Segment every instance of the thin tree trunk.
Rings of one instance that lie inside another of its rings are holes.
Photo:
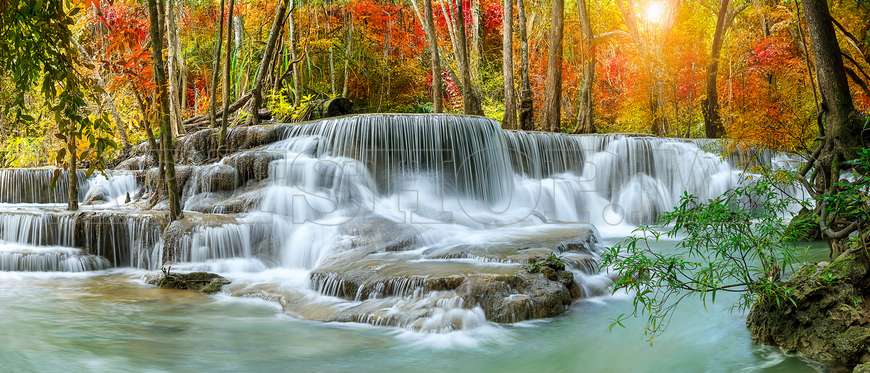
[[[178,220],[183,216],[180,207],[175,177],[175,166],[173,152],[173,140],[171,134],[169,115],[169,101],[163,55],[163,42],[162,27],[160,20],[159,10],[163,4],[158,5],[158,0],[148,0],[152,54],[154,66],[154,75],[158,101],[158,116],[161,129],[161,144],[164,161],[170,221]],[[173,260],[173,253],[168,250],[164,254],[164,262]]]
[[[545,92],[544,123],[549,126],[549,130],[553,132],[559,132],[561,121],[561,88],[562,78],[561,74],[562,64],[564,21],[564,0],[553,0],[551,11],[551,26],[549,34],[549,42],[547,72],[545,87]]]
[[[529,73],[529,52],[527,28],[527,22],[525,13],[524,0],[517,0],[518,22],[518,34],[520,41],[521,64],[520,68],[521,86],[519,104],[519,120],[520,128],[524,130],[534,130],[534,119],[533,94],[531,87]]]
[[[219,79],[221,63],[220,62],[222,56],[221,51],[223,40],[223,34],[225,11],[225,0],[220,0],[220,18],[218,31],[216,41],[216,45],[214,57],[211,84],[209,96],[209,127],[214,128],[216,127],[216,109],[217,87]],[[230,33],[228,29],[228,34]]]
[[[226,44],[227,42],[224,66],[222,108],[222,118],[217,150],[218,156],[223,155],[225,151],[227,127],[230,120],[229,111],[230,99],[232,84],[230,78],[232,66],[232,52],[233,54],[232,35],[228,28]],[[235,0],[229,0],[228,20],[232,20],[234,11]]]
[[[427,39],[430,55],[430,66],[432,78],[432,91],[431,91],[433,106],[433,112],[438,113],[443,112],[443,107],[441,91],[441,65],[439,48],[437,42],[437,36],[435,28],[432,4],[432,0],[424,0],[423,7],[424,5],[423,14],[421,15],[416,0],[412,0],[412,4],[420,20]]]
[[[717,80],[720,55],[726,29],[726,24],[728,11],[730,4],[730,0],[721,0],[717,18],[717,23],[712,42],[710,62],[707,72],[706,83],[706,98],[703,103],[703,114],[705,122],[705,133],[708,138],[718,138],[723,136],[725,131],[719,111]]]
[[[170,110],[170,117],[172,133],[175,138],[183,132],[183,127],[181,123],[181,117],[179,99],[179,75],[177,31],[177,20],[175,8],[175,4],[177,0],[164,0],[166,4],[165,11],[165,16],[166,36],[168,48],[167,60],[168,74],[167,78],[168,82]]]
[[[592,89],[594,82],[594,77],[596,61],[596,53],[593,42],[594,36],[592,32],[587,0],[578,0],[578,11],[583,41],[583,53],[585,60],[583,65],[581,86],[579,92],[578,103],[577,126],[575,132],[582,133],[593,133],[597,131],[594,124],[594,107]]]
[[[255,125],[259,123],[259,110],[262,106],[262,92],[264,88],[265,78],[273,56],[278,37],[283,24],[287,7],[287,0],[281,0],[278,4],[276,11],[276,15],[270,30],[265,50],[256,74],[255,83],[252,93],[252,99],[250,113],[250,123]]]
[[[503,64],[504,90],[504,97],[505,111],[503,119],[503,124],[504,128],[513,129],[517,129],[517,123],[513,68],[513,0],[504,0],[503,5],[503,38],[502,42]]]
[[[297,61],[296,42],[297,35],[296,35],[295,12],[295,5],[292,5],[288,17],[289,26],[288,26],[290,57],[292,61]],[[301,74],[298,68],[294,68],[292,75],[293,87],[294,95],[293,102],[294,108],[301,103],[302,92],[301,81]]]
[[[67,210],[74,211],[78,210],[78,196],[77,153],[75,123],[69,123],[66,125],[74,130],[68,131],[66,135],[67,139],[67,151],[69,158],[69,162],[67,166],[68,192],[68,199]]]
[[[329,51],[329,73],[331,93],[333,96],[337,94],[336,77],[334,63],[334,53],[333,48],[334,47],[330,46]]]
[[[469,60],[469,56],[465,31],[465,21],[462,1],[460,0],[455,5],[455,13],[453,17],[455,21],[456,38],[458,46],[457,52],[458,62],[462,82],[463,106],[463,110],[465,114],[476,115],[482,115],[481,103],[476,94],[471,75],[471,70]]]
[[[480,67],[482,63],[483,55],[482,30],[481,23],[482,16],[481,15],[481,7],[480,0],[471,0],[472,12],[471,11],[472,19],[472,37],[473,51],[471,60],[472,74],[473,78],[479,78]]]
[[[353,14],[348,12],[348,30],[346,44],[343,78],[342,93],[342,97],[347,98],[349,93],[349,66],[351,55],[352,49],[353,23]],[[291,13],[291,19],[292,17],[292,11]]]

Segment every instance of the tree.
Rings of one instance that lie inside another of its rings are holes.
[[[9,77],[14,82],[17,94],[14,104],[11,108],[3,108],[4,111],[12,111],[16,122],[23,124],[33,122],[34,118],[27,112],[30,100],[25,97],[32,88],[37,87],[57,126],[55,136],[63,142],[63,146],[55,154],[56,163],[65,168],[68,185],[67,209],[78,210],[78,172],[79,152],[77,140],[85,136],[92,147],[80,155],[93,158],[88,174],[103,164],[102,155],[115,144],[109,139],[99,136],[100,131],[105,131],[108,127],[105,120],[90,120],[85,114],[87,88],[94,85],[77,70],[79,56],[71,26],[75,23],[72,17],[79,12],[80,8],[64,9],[65,1],[55,0],[35,2],[19,0],[0,3],[0,51],[0,78]],[[58,170],[54,173],[53,184],[62,173]]]
[[[564,24],[564,0],[552,0],[550,30],[548,39],[549,43],[547,68],[545,88],[544,123],[549,126],[549,130],[553,132],[557,132],[561,131],[561,99],[563,40]]]
[[[271,27],[267,43],[258,69],[256,75],[254,87],[252,91],[252,96],[250,110],[250,124],[259,124],[259,110],[262,106],[262,94],[268,69],[271,65],[271,63],[278,37],[280,33],[284,23],[288,0],[280,0],[277,7],[275,18]],[[294,10],[290,8],[290,13]]]
[[[216,116],[217,88],[220,74],[219,73],[221,64],[220,61],[222,56],[221,51],[223,40],[223,35],[225,11],[225,0],[220,0],[220,18],[217,33],[216,44],[212,69],[212,75],[209,96],[209,127],[216,128]]]
[[[596,54],[593,42],[594,38],[592,31],[588,7],[587,0],[578,0],[577,4],[581,30],[583,41],[582,50],[585,61],[583,65],[581,86],[579,91],[578,104],[577,125],[575,133],[592,133],[596,132],[594,121],[594,107],[592,89],[594,82],[595,76]]]
[[[411,0],[415,13],[420,21],[426,35],[428,45],[430,53],[430,64],[432,79],[432,91],[431,91],[433,106],[433,112],[440,113],[443,111],[443,107],[441,91],[441,63],[436,31],[434,21],[432,5],[432,0],[424,0],[423,5],[424,6],[422,15],[416,0]]]
[[[163,32],[164,28],[161,22],[160,10],[165,9],[163,5],[164,0],[148,0],[148,4],[153,65],[157,99],[157,111],[161,132],[160,139],[164,168],[164,177],[166,185],[170,221],[180,220],[183,216],[180,206],[175,174],[174,150],[172,132],[170,125],[169,110],[168,83],[165,71],[165,64],[163,56]],[[169,261],[173,259],[171,250],[167,250],[163,261]]]
[[[822,110],[819,114],[819,120],[824,120],[822,140],[810,160],[800,172],[800,177],[805,177],[812,169],[816,173],[813,178],[814,185],[806,184],[807,188],[815,191],[816,196],[833,193],[838,190],[842,171],[855,156],[859,148],[866,147],[868,142],[859,115],[855,109],[843,64],[842,56],[826,0],[802,0],[808,31],[812,42],[818,83],[822,99]],[[842,250],[841,240],[863,227],[859,221],[842,221],[823,198],[816,208],[823,235],[831,244],[832,256],[838,255]]]
[[[463,110],[465,114],[478,115],[482,115],[482,112],[480,100],[476,93],[471,74],[471,69],[469,51],[467,44],[467,39],[465,29],[465,20],[462,0],[458,0],[454,7],[455,11],[453,17],[455,24],[457,46],[456,51],[460,74],[462,80],[463,100]]]
[[[525,14],[524,0],[517,0],[518,22],[518,35],[520,42],[521,66],[520,65],[521,86],[519,103],[519,116],[520,128],[524,130],[534,130],[534,124],[533,92],[532,92],[529,74],[529,52],[527,26],[526,13]]]
[[[230,78],[233,48],[232,41],[232,34],[230,31],[230,27],[233,17],[234,8],[235,4],[235,0],[230,0],[228,11],[228,23],[226,39],[226,51],[223,75],[222,118],[218,141],[218,147],[217,151],[219,156],[225,153],[225,146],[227,129],[230,119],[229,112],[231,89],[232,88]]]
[[[517,121],[513,72],[513,4],[512,0],[504,0],[503,7],[503,42],[502,46],[503,60],[504,92],[504,97],[505,111],[503,121],[503,127],[511,129],[517,128],[516,121]]]
[[[180,101],[181,93],[181,83],[183,72],[183,61],[180,52],[180,44],[178,36],[177,13],[177,0],[165,0],[165,12],[163,18],[166,29],[165,33],[168,53],[166,64],[167,68],[167,75],[170,109],[170,120],[173,137],[184,133],[184,128],[182,124],[181,112],[182,110]]]
[[[710,60],[707,71],[706,82],[706,97],[702,103],[706,137],[711,138],[719,138],[726,134],[719,111],[719,107],[717,81],[721,50],[723,45],[725,36],[735,16],[749,5],[748,2],[737,8],[732,7],[730,0],[721,0],[717,14],[717,21],[711,48]]]
[[[447,0],[441,2],[441,8],[448,25],[447,29],[453,46],[454,56],[459,72],[459,84],[462,91],[463,103],[463,113],[473,115],[482,115],[481,101],[477,93],[478,90],[472,81],[470,61],[467,38],[465,30],[465,20],[462,1]],[[447,7],[451,10],[448,12]]]

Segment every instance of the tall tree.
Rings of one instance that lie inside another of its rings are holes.
[[[711,48],[710,61],[707,69],[706,84],[706,97],[702,103],[705,126],[705,133],[708,138],[718,138],[724,136],[725,132],[723,123],[719,111],[717,80],[720,56],[725,36],[735,16],[749,5],[749,2],[737,7],[732,6],[730,0],[721,0],[717,14],[717,21]]]
[[[345,57],[343,73],[342,97],[348,97],[349,93],[349,67],[352,54],[353,35],[354,25],[352,12],[348,12],[347,17],[347,36],[345,44]]]
[[[233,48],[232,39],[233,33],[229,32],[229,23],[226,38],[226,46],[223,76],[222,114],[221,126],[219,134],[219,143],[217,151],[219,155],[223,155],[225,151],[227,129],[230,121],[229,110],[231,91],[232,87],[230,78],[232,66],[232,60]],[[230,0],[228,10],[228,22],[232,22],[235,4],[235,0]]]
[[[163,0],[148,0],[148,6],[150,25],[150,33],[154,74],[157,97],[157,110],[161,133],[161,151],[164,162],[164,176],[166,184],[170,220],[174,221],[183,217],[180,204],[175,174],[174,150],[172,132],[170,126],[168,85],[163,54],[164,28],[161,22],[160,9],[165,9]],[[171,250],[167,250],[164,257],[164,261],[173,261]]]
[[[173,136],[178,136],[184,132],[181,115],[181,106],[180,99],[181,95],[180,88],[182,70],[180,60],[180,44],[178,36],[177,15],[177,0],[163,0],[165,3],[165,12],[163,17],[165,25],[165,34],[168,52],[166,64],[168,73],[167,77],[169,94],[170,112],[170,120]]]
[[[583,42],[582,45],[582,54],[584,59],[579,96],[576,132],[583,133],[592,133],[596,132],[594,121],[594,107],[592,89],[594,82],[596,59],[596,54],[593,41],[594,37],[591,26],[588,7],[587,0],[577,0],[579,18]]]
[[[551,13],[551,22],[548,40],[549,44],[547,69],[545,87],[544,123],[548,126],[550,131],[558,133],[561,129],[561,97],[563,44],[564,22],[564,0],[552,0]]]
[[[818,83],[822,98],[822,110],[820,117],[825,123],[822,141],[807,166],[801,170],[801,176],[805,175],[813,167],[816,171],[816,189],[820,192],[830,192],[835,188],[834,183],[840,180],[841,171],[845,166],[845,162],[853,158],[857,149],[867,145],[868,140],[862,132],[862,125],[856,112],[848,84],[841,53],[826,0],[802,0],[809,34],[812,42]],[[819,222],[824,237],[830,240],[832,247],[832,254],[837,255],[841,252],[840,240],[844,239],[860,228],[858,221],[843,222],[828,214],[824,200],[816,207],[820,217]]]
[[[502,46],[503,62],[504,92],[504,97],[505,111],[503,119],[503,126],[509,129],[513,129],[517,128],[516,122],[517,122],[515,98],[513,67],[513,0],[504,0],[503,5],[503,42]]]
[[[424,0],[423,5],[424,9],[421,15],[418,4],[416,0],[411,0],[412,5],[423,27],[430,53],[430,64],[432,79],[432,92],[433,112],[440,113],[443,111],[443,107],[441,91],[442,82],[441,81],[441,66],[440,55],[437,36],[434,21],[432,4],[432,0]]]
[[[480,99],[477,94],[471,75],[471,68],[465,28],[465,20],[462,0],[457,0],[454,9],[454,13],[453,17],[455,24],[457,47],[456,49],[459,68],[462,82],[463,110],[465,114],[478,115],[483,115]]]
[[[277,7],[275,18],[271,27],[265,49],[255,77],[255,84],[253,89],[250,110],[250,124],[259,124],[259,110],[262,106],[262,91],[263,91],[269,66],[271,66],[271,60],[274,55],[274,50],[277,43],[278,36],[281,32],[284,23],[288,0],[280,0]]]
[[[529,72],[529,51],[526,14],[524,4],[524,0],[517,0],[518,24],[518,35],[520,43],[520,47],[521,63],[520,68],[521,84],[519,104],[519,120],[520,128],[524,130],[534,130],[534,119],[533,94],[530,81]]]
[[[220,62],[222,56],[221,51],[223,40],[223,35],[225,12],[225,0],[220,0],[220,15],[219,26],[217,32],[216,44],[212,69],[212,74],[209,98],[209,126],[213,128],[216,127],[216,116],[217,88],[219,80],[221,63]]]
[[[289,47],[290,57],[293,62],[297,60],[297,35],[295,18],[295,0],[290,1],[294,1],[294,5],[292,6],[288,16],[288,29]],[[298,68],[293,68],[292,77],[294,97],[293,102],[295,107],[301,103],[302,92],[301,73]]]

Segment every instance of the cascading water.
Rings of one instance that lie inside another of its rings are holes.
[[[364,115],[258,129],[259,133],[277,132],[277,140],[231,154],[216,163],[187,166],[179,179],[186,218],[164,242],[158,217],[135,212],[134,204],[148,192],[140,190],[131,172],[89,179],[82,196],[113,213],[99,219],[37,207],[0,217],[0,239],[18,245],[14,266],[3,253],[1,270],[21,270],[22,257],[44,253],[30,247],[80,247],[83,251],[46,249],[53,259],[29,259],[28,270],[102,269],[106,264],[156,270],[163,250],[174,250],[174,270],[203,270],[219,272],[235,280],[227,291],[236,295],[255,295],[279,301],[288,313],[315,320],[363,322],[437,332],[478,327],[488,320],[511,322],[557,314],[572,291],[566,280],[525,274],[522,264],[566,242],[578,242],[565,252],[582,296],[601,295],[608,285],[607,276],[597,274],[596,236],[622,236],[637,224],[650,223],[673,206],[684,192],[709,199],[734,186],[740,173],[719,157],[688,141],[622,136],[582,136],[501,130],[496,122],[482,118],[444,115]],[[13,203],[58,202],[10,182],[0,175],[0,196]],[[547,300],[535,298],[534,286],[546,288]],[[207,154],[207,149],[179,149],[185,154]],[[486,295],[479,289],[503,289],[503,295]],[[80,267],[60,263],[71,258],[79,259]],[[560,307],[543,310],[539,304],[554,304]]]

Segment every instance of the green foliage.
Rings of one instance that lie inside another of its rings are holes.
[[[530,258],[524,268],[530,273],[541,273],[546,267],[557,271],[564,271],[566,267],[564,261],[554,253],[550,253],[547,257],[534,257]]]
[[[26,112],[31,104],[25,97],[36,86],[58,130],[54,135],[66,145],[55,152],[56,163],[67,168],[75,168],[67,159],[70,151],[79,151],[76,147],[77,140],[82,140],[91,147],[81,153],[83,159],[89,160],[89,172],[104,166],[103,157],[115,146],[111,136],[111,125],[105,117],[90,117],[86,115],[88,93],[100,94],[91,80],[76,67],[89,68],[80,61],[71,28],[74,23],[74,17],[81,8],[63,9],[67,2],[60,0],[28,1],[17,0],[2,4],[3,10],[0,14],[0,50],[4,51],[0,56],[0,73],[14,82],[18,95],[12,107],[4,107],[5,114],[13,110],[16,123],[27,126],[37,120]]]
[[[857,153],[855,158],[846,164],[852,168],[851,177],[835,182],[830,192],[821,195],[819,199],[827,216],[836,216],[839,220],[850,221],[862,221],[865,225],[870,213],[870,176],[870,148],[862,148]]]
[[[652,339],[665,329],[675,309],[687,296],[698,296],[703,303],[715,302],[718,295],[724,292],[740,294],[735,308],[745,309],[761,296],[780,302],[790,301],[790,290],[780,283],[782,271],[791,270],[796,260],[796,249],[783,240],[785,229],[783,216],[788,210],[789,202],[777,192],[777,181],[763,177],[707,202],[702,202],[690,195],[684,195],[676,209],[662,216],[662,227],[640,227],[633,236],[606,251],[603,257],[604,265],[611,266],[618,276],[613,291],[625,290],[635,294],[631,316],[645,316],[647,320],[645,332]],[[650,246],[650,241],[657,241],[663,237],[674,238],[679,237],[675,253],[663,253]],[[617,324],[626,318],[622,315],[615,320]]]

